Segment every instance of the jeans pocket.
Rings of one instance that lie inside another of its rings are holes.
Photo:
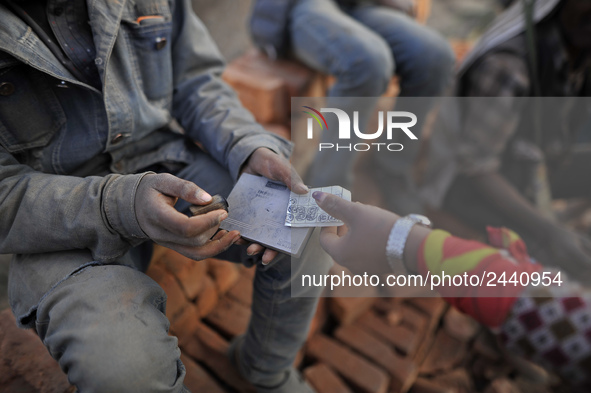
[[[125,35],[135,61],[135,70],[144,93],[149,100],[156,101],[172,95],[173,78],[172,73],[171,43],[172,29],[171,15],[166,1],[155,0],[144,3],[137,3],[132,11],[125,14],[122,19],[122,31]]]
[[[46,146],[59,129],[65,126],[66,118],[63,110],[51,86],[50,78],[41,72],[21,63],[9,65],[0,69],[0,145],[12,153],[18,153],[29,149]]]

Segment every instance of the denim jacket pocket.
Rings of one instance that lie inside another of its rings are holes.
[[[127,39],[135,61],[134,66],[142,89],[148,99],[152,101],[160,100],[172,95],[172,65],[171,52],[172,18],[167,0],[152,0],[134,4],[133,9],[124,13],[122,20],[122,28]]]
[[[21,63],[0,60],[0,145],[12,153],[18,153],[29,149],[46,146],[59,129],[65,125],[66,119],[64,112],[52,89],[49,77],[41,72]]]

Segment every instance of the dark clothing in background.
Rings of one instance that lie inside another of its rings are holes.
[[[60,50],[71,62],[64,65],[74,67],[83,77],[85,82],[100,90],[101,86],[101,80],[95,63],[96,51],[88,16],[86,1],[31,0],[13,3],[25,11],[50,39],[57,43]]]

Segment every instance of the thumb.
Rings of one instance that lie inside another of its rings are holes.
[[[319,207],[333,217],[347,223],[353,221],[354,217],[354,210],[355,204],[332,194],[317,191],[312,194]]]
[[[338,236],[336,227],[323,227],[320,232],[320,236],[319,239],[321,247],[334,259],[337,260],[339,259],[339,253],[342,248],[342,239]]]
[[[179,178],[169,174],[158,174],[159,178],[154,185],[154,189],[164,194],[174,197],[180,198],[192,204],[204,205],[210,203],[212,199],[211,195],[199,187],[194,183]]]

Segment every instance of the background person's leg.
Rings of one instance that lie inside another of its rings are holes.
[[[452,80],[452,69],[455,62],[455,55],[444,37],[428,27],[421,25],[405,14],[386,7],[371,5],[364,5],[353,8],[350,12],[350,16],[380,36],[387,43],[396,64],[396,75],[400,75],[400,97],[432,97],[440,95]]]
[[[332,0],[301,0],[295,5],[292,14],[290,29],[293,51],[297,59],[318,71],[335,76],[337,80],[328,92],[329,99],[326,107],[335,107],[348,112],[353,120],[353,111],[357,110],[362,114],[371,113],[371,109],[360,108],[357,100],[344,100],[337,97],[378,97],[384,93],[394,72],[394,65],[388,45],[381,37],[346,14]],[[326,150],[317,154],[309,170],[305,180],[312,187],[332,185],[340,185],[350,189],[352,167],[356,156],[355,151],[347,151]],[[327,114],[328,131],[324,130],[320,142],[338,144],[338,123],[335,115]],[[360,128],[364,128],[368,121],[367,116],[363,116],[359,121]],[[367,101],[363,104],[372,108],[376,103]]]
[[[393,133],[393,140],[387,140],[383,134],[379,142],[390,143],[401,143],[405,148],[399,152],[382,151],[373,153],[377,182],[381,185],[386,198],[388,208],[400,214],[419,212],[422,208],[418,200],[412,173],[413,166],[417,158],[421,143],[421,134],[426,118],[436,101],[433,97],[440,96],[449,85],[452,79],[455,56],[447,41],[438,33],[418,23],[404,14],[386,7],[371,5],[363,5],[350,10],[350,16],[382,37],[387,43],[396,64],[396,73],[400,78],[400,94],[394,110],[414,113],[417,117],[417,123],[411,130],[419,139],[413,141],[400,131]]]

